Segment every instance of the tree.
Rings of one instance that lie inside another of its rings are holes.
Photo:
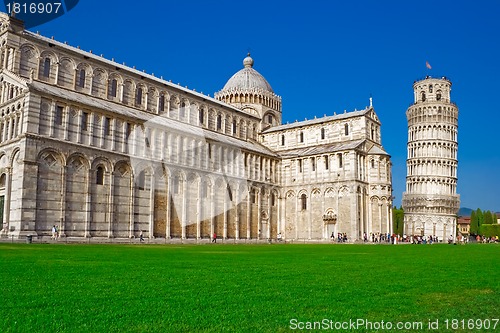
[[[481,227],[484,223],[484,215],[481,209],[478,208],[476,211],[477,220],[478,228],[477,230],[479,231]]]
[[[484,211],[484,224],[493,224],[493,218],[490,211],[486,211],[485,213]]]
[[[404,231],[404,212],[401,206],[399,209],[393,206],[393,232],[394,234],[403,235]]]
[[[478,233],[478,221],[476,213],[477,212],[473,210],[471,213],[470,220],[470,234],[477,235]]]

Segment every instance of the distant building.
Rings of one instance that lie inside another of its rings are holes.
[[[136,237],[140,234],[152,238],[209,238],[215,233],[221,238],[242,239],[276,238],[279,232],[287,239],[328,239],[331,233],[347,233],[350,240],[360,239],[364,233],[390,233],[392,226],[391,159],[382,146],[381,124],[371,104],[366,109],[283,125],[281,99],[262,75],[253,68],[254,60],[249,56],[244,59],[243,66],[213,98],[96,55],[25,30],[22,21],[0,14],[0,112],[0,196],[2,235],[17,237],[28,235],[49,236],[53,225],[59,226],[61,236],[73,237]]]
[[[406,191],[403,195],[402,206],[404,211],[405,233],[413,235],[433,235],[445,240],[451,235],[456,237],[457,215],[460,205],[460,198],[456,191],[457,186],[458,116],[458,107],[450,100],[451,82],[446,78],[427,78],[415,82],[413,86],[414,92],[414,102],[406,111],[408,124],[407,166]]]
[[[466,236],[470,234],[470,226],[471,220],[470,216],[468,217],[459,217],[457,222],[458,230],[462,235]]]

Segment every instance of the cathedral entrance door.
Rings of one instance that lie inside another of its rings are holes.
[[[335,233],[335,224],[326,224],[327,233],[326,234],[327,239],[331,239],[330,238],[333,232],[334,234],[334,240],[337,235]]]

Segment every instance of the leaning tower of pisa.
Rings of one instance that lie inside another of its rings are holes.
[[[446,77],[434,78],[428,76],[424,79],[415,82],[413,86],[414,92],[414,101],[406,111],[408,128],[406,191],[403,195],[402,203],[404,212],[405,231],[406,235],[430,235],[437,236],[440,241],[456,235],[456,215],[459,209],[460,199],[456,192],[457,180],[457,150],[458,108],[450,99],[451,83]]]

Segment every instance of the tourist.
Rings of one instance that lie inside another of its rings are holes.
[[[56,239],[56,227],[54,224],[51,231],[52,233],[51,239]]]
[[[213,236],[212,243],[216,243],[217,237],[217,235],[214,231]]]
[[[140,242],[143,242],[144,241],[143,232],[144,231],[140,230]]]

